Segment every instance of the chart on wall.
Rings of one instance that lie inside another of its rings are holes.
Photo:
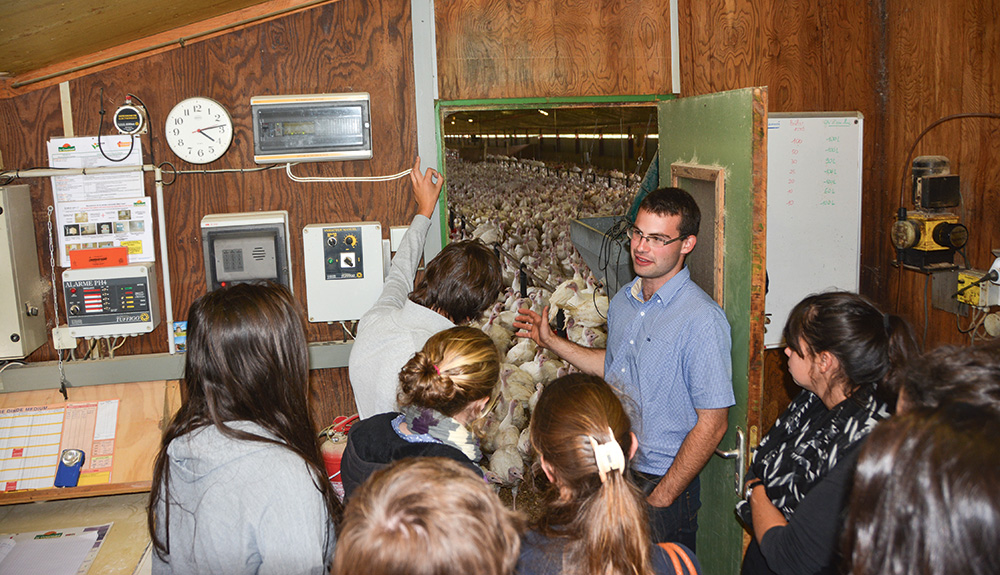
[[[770,114],[768,121],[767,250],[766,256],[768,280],[765,309],[768,319],[764,342],[766,347],[782,346],[782,332],[786,319],[796,303],[810,294],[833,290],[858,291],[860,275],[861,203],[863,116],[859,112]]]

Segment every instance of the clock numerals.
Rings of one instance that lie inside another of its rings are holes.
[[[165,133],[167,142],[172,151],[182,159],[195,164],[207,164],[220,158],[231,145],[233,133],[232,119],[222,105],[208,98],[194,97],[182,101],[175,106],[167,116]]]

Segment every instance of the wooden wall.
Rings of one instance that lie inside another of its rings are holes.
[[[616,0],[508,0],[450,0],[435,2],[435,13],[440,98],[444,100],[529,97],[590,96],[630,94],[664,94],[672,92],[671,72],[669,3]]]
[[[879,40],[876,13],[868,2],[844,0],[834,2],[721,0],[679,0],[681,96],[697,95],[751,86],[768,86],[768,112],[790,112],[860,110],[866,118],[865,128],[863,177],[865,182],[881,179],[883,166],[879,119],[883,114],[877,92],[874,72],[878,61]],[[755,438],[761,438],[797,391],[787,372],[787,361],[782,349],[765,351],[761,397],[751,397],[751,422],[756,411],[761,427]],[[872,189],[865,184],[865,195]],[[773,325],[769,329],[783,329]]]
[[[958,333],[955,315],[932,309],[925,315],[925,289],[928,277],[912,271],[900,271],[887,265],[894,256],[888,237],[889,226],[898,206],[904,164],[909,166],[913,160],[905,156],[919,134],[931,123],[947,115],[972,112],[1000,114],[1000,0],[967,0],[951,3],[886,0],[885,90],[887,103],[884,118],[885,180],[868,184],[877,192],[866,206],[865,222],[877,232],[865,237],[862,274],[862,289],[911,321],[921,339],[926,328],[926,349],[940,345],[969,343],[969,337]],[[956,211],[971,233],[966,252],[972,267],[987,270],[994,259],[989,250],[1000,248],[1000,119],[962,119],[945,123],[930,131],[916,148],[915,155],[945,155],[951,160],[952,172],[960,175],[964,207]],[[904,204],[911,207],[910,190],[906,186]],[[964,327],[969,319],[960,319]]]
[[[859,110],[866,115],[862,257],[862,292],[911,321],[921,335],[925,325],[925,276],[892,268],[888,230],[897,208],[904,154],[922,128],[947,113],[1000,111],[1000,0],[969,0],[959,3],[846,0],[818,3],[801,0],[679,0],[680,90],[686,96],[757,85],[768,85],[770,111]],[[408,166],[415,152],[411,33],[408,1],[339,2],[245,28],[71,80],[70,85],[77,134],[97,133],[100,88],[104,88],[106,108],[114,109],[128,91],[137,93],[149,106],[156,129],[171,106],[186,96],[207,95],[225,104],[233,114],[238,133],[232,150],[211,168],[252,165],[248,99],[254,94],[365,91],[372,93],[375,158],[370,161],[297,167],[303,175],[365,175],[394,173]],[[582,96],[671,92],[669,3],[616,0],[454,0],[436,3],[439,90],[441,99]],[[189,303],[204,291],[198,222],[205,213],[289,208],[293,231],[313,222],[377,219],[388,225],[405,224],[414,210],[404,181],[382,184],[293,184],[279,172],[261,174],[181,177],[166,193],[176,318],[183,319]],[[999,248],[1000,121],[961,120],[940,126],[923,140],[916,154],[946,154],[961,177],[965,203],[961,217],[972,233],[967,253],[973,267],[989,267],[991,248]],[[58,89],[53,85],[0,102],[0,144],[7,167],[45,166],[44,141],[62,134]],[[933,309],[926,318],[928,346],[966,341],[955,329],[955,317]],[[47,181],[32,181],[38,244],[46,245],[44,214],[52,193]],[[334,411],[347,404],[349,391],[344,373],[320,373]],[[125,354],[165,351],[163,327],[126,345]],[[170,155],[158,133],[152,134],[152,150],[158,163],[169,159],[181,168],[190,168]],[[339,329],[311,325],[311,341],[341,337]],[[302,265],[293,278],[300,298],[304,295]],[[52,359],[51,350],[40,350],[28,360]],[[301,239],[295,233],[293,250],[301,253]]]
[[[235,124],[234,144],[224,157],[205,168],[253,167],[249,98],[255,95],[366,91],[371,94],[374,158],[368,161],[297,165],[297,175],[364,176],[397,173],[412,165],[416,149],[411,27],[409,3],[393,0],[335,2],[237,30],[70,80],[76,135],[97,135],[102,88],[105,108],[113,112],[129,91],[139,96],[150,110],[153,134],[143,137],[143,145],[152,148],[144,160],[169,161],[179,170],[195,168],[172,155],[162,138],[163,121],[171,106],[183,99],[194,95],[213,97],[229,109]],[[199,223],[205,214],[248,211],[289,210],[295,293],[305,307],[301,228],[310,223],[377,220],[387,226],[407,224],[415,209],[407,180],[370,184],[294,183],[280,170],[250,174],[181,175],[165,191],[174,319],[183,320],[192,301],[206,292]],[[4,162],[7,167],[46,166],[45,141],[63,134],[58,86],[52,86],[0,101],[0,137]],[[321,421],[328,422],[335,413],[353,413],[353,400],[345,369],[314,372]],[[47,246],[45,207],[52,203],[48,180],[30,180],[38,246]],[[167,351],[164,324],[150,335],[130,339],[119,355]],[[309,324],[309,341],[326,341],[343,337],[339,328]],[[28,361],[55,359],[50,345],[29,356]],[[49,277],[47,250],[40,250],[42,277]],[[152,175],[146,177],[147,194],[155,195]],[[44,312],[53,326],[51,301]]]

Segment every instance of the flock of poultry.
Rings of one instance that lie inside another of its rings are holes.
[[[568,339],[588,347],[605,347],[608,296],[569,239],[571,219],[625,214],[639,184],[639,179],[612,172],[610,178],[575,168],[552,169],[539,162],[492,156],[484,162],[465,162],[450,153],[447,158],[448,197],[454,240],[477,238],[498,248],[504,267],[505,289],[493,307],[474,323],[491,337],[501,355],[501,393],[493,409],[481,422],[481,445],[489,460],[483,467],[488,480],[498,488],[510,487],[515,507],[518,488],[527,473],[532,459],[528,429],[530,415],[545,384],[575,369],[528,338],[516,337],[513,322],[519,308],[529,308],[539,313],[549,305],[549,317],[555,324],[558,310],[563,312],[562,326]]]

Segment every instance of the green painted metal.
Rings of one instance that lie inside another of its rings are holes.
[[[732,450],[736,445],[735,426],[747,430],[748,370],[750,351],[750,313],[752,276],[753,144],[754,124],[753,117],[754,89],[750,88],[702,96],[684,98],[658,104],[660,185],[670,185],[670,165],[679,162],[726,168],[726,179],[724,245],[724,308],[732,330],[732,363],[736,406],[729,411],[730,427],[719,448]],[[702,508],[699,514],[698,553],[705,573],[716,575],[738,574],[740,570],[743,532],[732,511],[738,499],[734,478],[736,470],[734,461],[713,457],[701,475]],[[702,234],[711,229],[711,220],[706,221],[703,213]],[[691,257],[698,257],[696,248]]]
[[[674,94],[660,95],[652,95],[620,95],[598,96],[562,97],[491,99],[477,99],[437,101],[439,116],[441,107],[456,108],[465,108],[476,107],[494,109],[513,109],[562,105],[568,104],[621,103],[631,103],[658,102],[676,99]]]
[[[445,149],[443,126],[443,119],[442,106],[446,104],[439,100],[435,100],[435,116],[437,120],[435,123],[435,133],[437,154],[436,163],[437,169],[441,174],[445,176],[445,183],[442,189],[439,201],[440,221],[441,247],[445,246],[449,243],[450,235],[448,211],[447,180],[446,174]]]

